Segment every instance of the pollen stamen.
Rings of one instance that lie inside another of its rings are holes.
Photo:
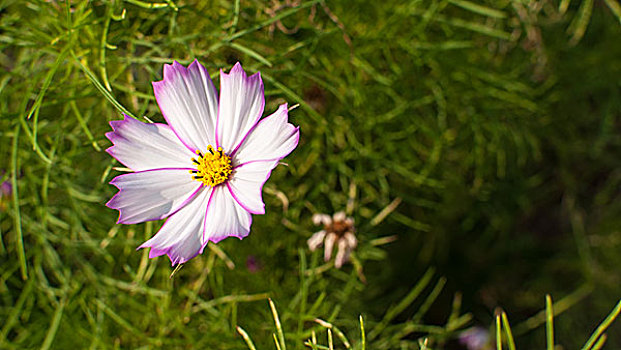
[[[231,158],[222,151],[224,150],[220,147],[216,150],[210,145],[209,145],[205,154],[198,150],[195,153],[199,156],[198,160],[192,157],[192,161],[197,165],[197,170],[190,170],[190,174],[195,174],[192,178],[203,183],[203,185],[214,187],[228,180],[232,172]]]

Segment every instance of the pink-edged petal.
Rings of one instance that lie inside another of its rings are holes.
[[[213,188],[212,195],[209,201],[210,202],[205,219],[203,242],[212,241],[216,243],[225,238],[233,236],[242,239],[248,235],[252,221],[251,214],[242,207],[238,203],[231,195],[227,187],[220,185]]]
[[[168,219],[157,233],[150,239],[141,245],[138,249],[150,247],[149,257],[152,258],[167,254],[171,261],[172,265],[181,264],[186,262],[202,252],[206,244],[202,239],[204,228],[204,222],[205,214],[209,205],[209,201],[212,191],[211,187],[202,187],[197,195],[192,198],[186,205]]]
[[[293,151],[298,144],[299,140],[299,128],[294,126],[288,122],[288,113],[287,104],[282,104],[277,111],[269,116],[261,120],[256,126],[248,135],[233,156],[237,164],[261,160],[279,160],[283,158]]]
[[[167,122],[182,142],[192,151],[200,150],[205,151],[208,145],[215,145],[215,129],[218,107],[218,101],[217,92],[206,69],[196,60],[187,68],[175,61],[172,65],[164,65],[164,79],[153,83],[154,93],[162,113]]]
[[[195,155],[182,144],[168,125],[157,123],[144,123],[125,115],[123,120],[110,121],[113,131],[106,133],[106,137],[113,143],[106,151],[127,167],[135,171],[140,171],[161,168],[168,168],[191,167],[191,158]]]
[[[222,147],[227,152],[232,153],[242,141],[247,134],[256,124],[263,112],[265,102],[264,97],[264,86],[259,72],[247,78],[245,71],[242,68],[240,63],[236,63],[228,75],[221,70],[220,75],[221,79],[220,100],[216,131],[217,145]]]
[[[270,176],[272,169],[278,165],[278,160],[274,161],[259,161],[246,163],[235,168],[233,175],[226,185],[234,198],[244,209],[253,214],[265,214],[265,206],[262,200],[262,189],[264,184]]]
[[[119,223],[131,224],[161,219],[174,213],[187,204],[202,186],[200,182],[193,180],[187,168],[177,169],[157,169],[125,174],[116,177],[110,182],[120,190],[106,205],[111,208],[119,210]]]

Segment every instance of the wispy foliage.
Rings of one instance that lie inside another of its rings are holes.
[[[331,348],[348,348],[387,349],[450,348],[461,330],[475,324],[496,325],[490,310],[501,305],[510,313],[517,348],[540,348],[545,344],[546,314],[537,314],[546,291],[559,296],[553,312],[566,311],[566,317],[554,323],[554,343],[574,348],[586,343],[592,328],[619,298],[621,226],[620,111],[621,12],[616,0],[596,1],[334,1],[7,1],[0,2],[0,180],[11,185],[12,194],[0,196],[0,320],[0,348],[154,348]],[[255,218],[252,234],[244,241],[226,240],[174,273],[165,259],[148,260],[148,252],[134,249],[158,230],[160,222],[131,226],[115,225],[116,214],[102,205],[116,189],[106,183],[121,169],[103,150],[110,145],[103,135],[121,114],[162,122],[149,82],[161,79],[162,65],[175,59],[186,64],[197,57],[213,74],[239,60],[249,72],[262,71],[271,113],[282,101],[301,105],[290,114],[302,131],[301,145],[285,166],[278,167],[266,187],[267,216]],[[339,271],[304,245],[314,231],[311,215],[346,209],[355,218],[359,244],[349,264]],[[598,347],[605,329],[598,328],[588,348]],[[509,340],[508,317],[497,330]],[[607,339],[611,347],[620,346],[618,339]]]

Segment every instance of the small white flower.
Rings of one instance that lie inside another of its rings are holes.
[[[491,350],[490,337],[488,330],[481,327],[473,327],[466,330],[459,335],[459,342],[467,347],[468,350]]]
[[[312,220],[315,225],[323,225],[323,230],[317,232],[308,239],[307,243],[312,252],[324,244],[324,260],[328,261],[331,259],[335,243],[337,246],[337,254],[335,258],[335,267],[340,268],[344,263],[348,261],[351,253],[357,246],[357,240],[354,234],[355,230],[353,218],[347,217],[345,213],[341,211],[334,214],[332,218],[326,214],[317,214],[313,215]]]
[[[288,123],[288,110],[286,104],[281,105],[275,113],[261,120],[265,103],[263,83],[259,73],[248,77],[238,62],[227,75],[220,70],[220,97],[207,71],[197,60],[187,68],[176,62],[164,66],[164,80],[153,83],[155,97],[168,124],[146,124],[125,116],[124,120],[110,122],[114,131],[105,135],[115,144],[106,151],[134,172],[118,176],[111,181],[120,191],[106,204],[111,208],[120,210],[119,223],[130,224],[168,218],[157,234],[138,248],[150,247],[150,259],[167,253],[173,265],[185,262],[201,253],[209,241],[216,242],[231,236],[242,239],[249,234],[253,214],[265,214],[265,208],[261,194],[263,185],[281,159],[288,155],[298,145],[299,129]]]

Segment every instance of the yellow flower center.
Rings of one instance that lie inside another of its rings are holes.
[[[207,149],[207,153],[203,154],[198,149],[196,153],[199,157],[198,159],[192,158],[192,160],[197,166],[197,170],[191,170],[190,173],[193,174],[193,179],[202,182],[204,185],[214,187],[228,180],[232,172],[231,158],[223,152],[222,148],[220,146],[216,151],[210,144]]]

